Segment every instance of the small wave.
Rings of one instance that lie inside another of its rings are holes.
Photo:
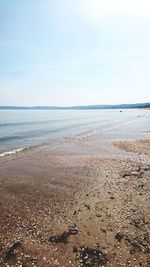
[[[5,157],[11,155],[16,154],[25,150],[29,148],[27,147],[22,147],[24,148],[20,148],[9,151],[4,152],[0,153],[0,157]]]

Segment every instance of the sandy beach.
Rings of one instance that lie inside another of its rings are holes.
[[[0,0],[0,267],[150,267],[150,72],[150,0],[128,1],[108,0]]]
[[[0,266],[20,266],[24,267],[37,266],[41,267],[48,266],[114,266],[150,266],[150,230],[149,211],[150,205],[149,196],[150,160],[149,155],[150,139],[144,141],[124,142],[123,141],[109,145],[114,157],[100,156],[87,149],[86,144],[93,145],[94,139],[97,144],[98,136],[89,138],[85,142],[63,141],[52,146],[39,147],[0,159],[0,237]]]

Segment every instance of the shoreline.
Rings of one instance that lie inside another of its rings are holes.
[[[87,256],[89,262],[93,262],[91,266],[106,266],[110,267],[123,266],[149,266],[149,236],[150,232],[149,221],[149,202],[148,193],[149,187],[150,165],[149,155],[145,158],[141,146],[141,156],[133,157],[135,150],[131,154],[115,148],[111,156],[107,157],[113,146],[108,149],[109,145],[105,147],[105,157],[95,152],[100,149],[97,145],[99,138],[93,137],[89,137],[85,140],[72,140],[55,144],[51,148],[47,146],[24,151],[6,158],[2,158],[0,162],[0,197],[1,195],[0,208],[1,215],[0,222],[0,232],[1,236],[0,245],[1,250],[0,255],[0,266],[37,266],[41,267],[50,266],[59,266],[64,267],[75,266],[86,266]],[[63,234],[69,231],[71,231],[65,241]],[[15,243],[16,249],[10,254],[10,249]],[[114,157],[115,153],[118,154],[118,159]],[[95,259],[92,253],[97,253]]]

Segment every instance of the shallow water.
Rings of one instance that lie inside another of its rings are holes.
[[[85,137],[93,134],[98,133],[104,138],[109,139],[144,138],[148,138],[150,134],[149,132],[150,128],[150,110],[131,109],[133,110],[123,110],[121,113],[120,110],[52,110],[0,110],[0,153],[22,149],[26,147],[52,141],[63,137],[64,138]]]

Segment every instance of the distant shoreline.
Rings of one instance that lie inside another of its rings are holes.
[[[89,110],[106,109],[134,109],[139,108],[146,109],[150,109],[150,103],[136,103],[134,104],[127,104],[109,105],[96,105],[78,106],[61,107],[55,106],[20,106],[0,106],[0,110]]]

